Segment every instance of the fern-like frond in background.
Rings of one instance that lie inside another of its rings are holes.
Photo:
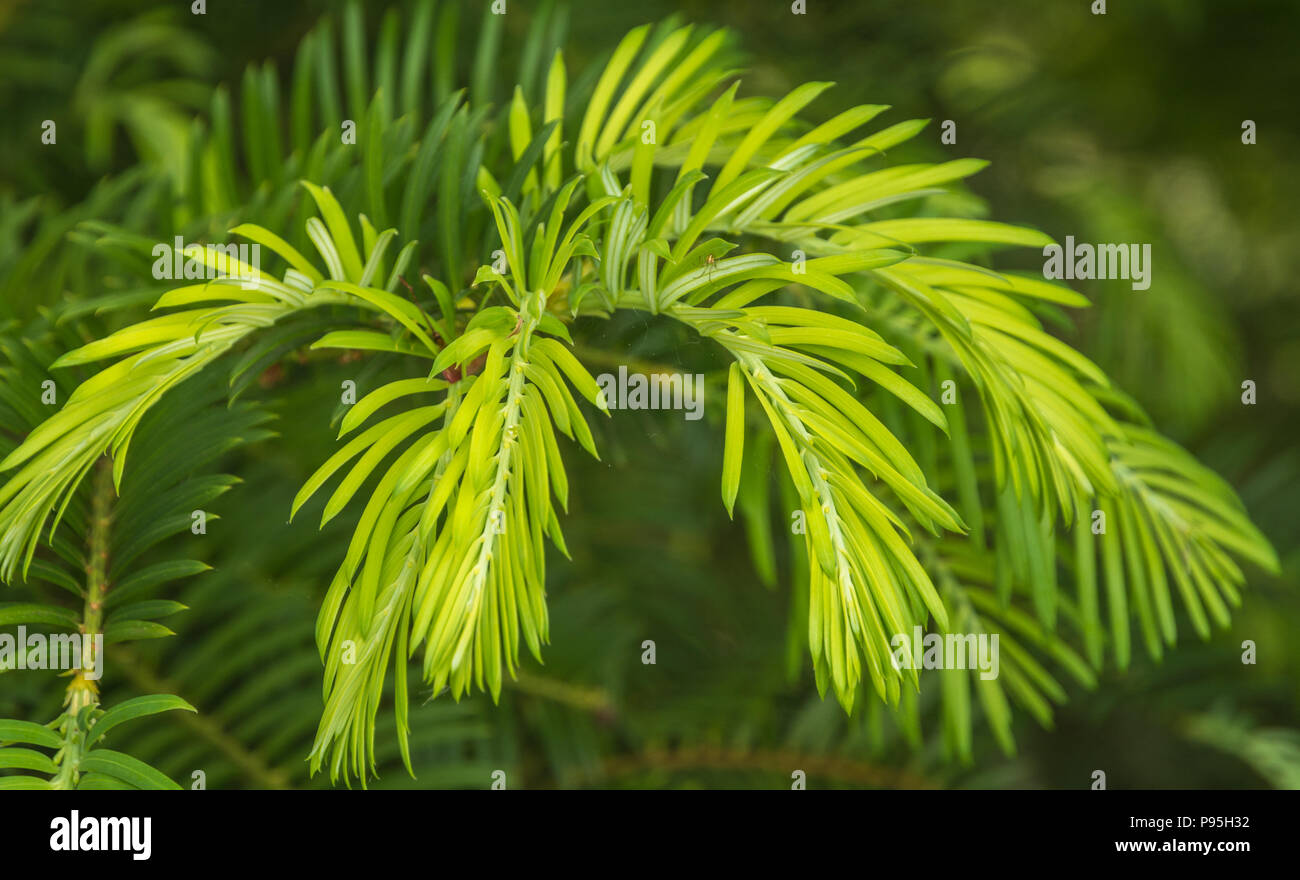
[[[47,512],[34,518],[36,530],[44,530],[50,552],[34,558],[35,538],[27,553],[24,572],[69,594],[59,601],[15,602],[0,604],[0,624],[51,628],[80,643],[81,651],[65,649],[57,636],[49,639],[42,665],[55,668],[57,655],[74,658],[60,714],[44,725],[24,720],[0,720],[0,744],[17,743],[0,749],[0,766],[41,773],[0,777],[0,788],[178,788],[173,780],[140,759],[110,748],[112,729],[138,718],[176,709],[196,711],[179,696],[146,693],[106,707],[100,703],[100,679],[106,669],[115,671],[113,653],[121,643],[169,637],[174,632],[159,622],[188,608],[174,599],[156,598],[162,587],[210,568],[200,560],[167,558],[143,564],[158,545],[212,516],[204,509],[238,482],[234,477],[210,471],[214,462],[239,444],[266,438],[265,416],[246,404],[226,412],[211,406],[221,389],[208,378],[190,384],[189,396],[173,396],[140,418],[139,432],[146,449],[134,458],[125,483],[101,451],[89,457],[90,478],[67,489],[51,522]],[[23,338],[0,336],[5,362],[0,406],[6,425],[42,423],[45,395],[66,393],[63,388],[43,386],[56,350],[66,345],[68,335],[41,322],[23,327]],[[14,438],[3,437],[4,447],[11,452]],[[28,644],[15,643],[17,652],[28,652]],[[103,638],[99,646],[82,635]],[[55,750],[52,756],[29,746]]]

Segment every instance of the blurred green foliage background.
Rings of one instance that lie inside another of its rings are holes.
[[[533,665],[494,707],[487,697],[429,702],[412,712],[418,781],[404,777],[391,747],[379,786],[487,786],[492,769],[506,768],[512,786],[781,787],[801,768],[812,786],[971,786],[1086,787],[1101,768],[1111,788],[1300,786],[1300,527],[1298,523],[1300,368],[1300,195],[1298,114],[1300,6],[1288,2],[1183,0],[1111,3],[1108,15],[1091,15],[1089,0],[809,1],[802,17],[781,0],[643,0],[637,4],[569,3],[567,53],[571,71],[601,59],[629,27],[669,16],[732,28],[750,69],[741,94],[779,94],[808,79],[839,83],[812,108],[823,117],[861,102],[893,104],[889,122],[925,115],[935,122],[891,162],[975,156],[993,161],[970,185],[996,218],[1084,241],[1151,242],[1155,259],[1151,289],[1133,292],[1126,281],[1074,282],[1094,303],[1068,338],[1144,405],[1162,430],[1231,482],[1284,561],[1282,578],[1256,576],[1231,629],[1202,644],[1189,635],[1161,665],[1140,659],[1126,676],[1105,675],[1097,692],[1073,691],[1050,732],[1020,718],[1017,757],[1004,758],[981,728],[971,765],[946,760],[933,729],[911,742],[878,708],[854,719],[816,696],[806,655],[786,652],[789,585],[761,586],[739,525],[716,502],[721,429],[667,414],[627,412],[599,426],[603,464],[572,457],[573,498],[565,530],[574,561],[553,560],[548,588],[553,630],[545,668]],[[264,377],[257,395],[275,412],[278,438],[244,450],[228,468],[245,482],[220,500],[220,540],[197,538],[191,553],[216,566],[177,595],[193,609],[175,624],[179,637],[139,646],[106,684],[125,693],[169,689],[196,704],[200,714],[141,723],[128,747],[182,781],[204,767],[211,787],[311,786],[304,759],[319,709],[319,667],[311,637],[316,608],[351,522],[343,516],[320,534],[308,520],[285,524],[292,494],[332,448],[328,398],[356,364],[291,362]],[[167,168],[194,117],[204,116],[216,83],[237,84],[251,62],[288,70],[301,37],[342,3],[208,0],[206,16],[190,15],[189,2],[0,1],[0,269],[13,313],[31,312],[97,280],[93,269],[15,294],[22,255],[74,247],[78,222],[98,216],[95,185],[144,163]],[[41,675],[0,676],[0,717],[52,716],[58,695]],[[658,348],[653,334],[613,321],[600,348],[690,369],[693,352]],[[503,61],[507,65],[539,3],[508,0]],[[58,148],[39,142],[44,119],[58,120]],[[368,31],[379,30],[384,4],[366,4]],[[656,640],[658,664],[641,665],[642,640]],[[940,121],[956,122],[957,144],[940,144]],[[1256,666],[1239,661],[1244,639],[1259,645]],[[1257,382],[1258,404],[1242,405],[1241,382]],[[1257,144],[1241,143],[1245,119],[1257,124]]]

